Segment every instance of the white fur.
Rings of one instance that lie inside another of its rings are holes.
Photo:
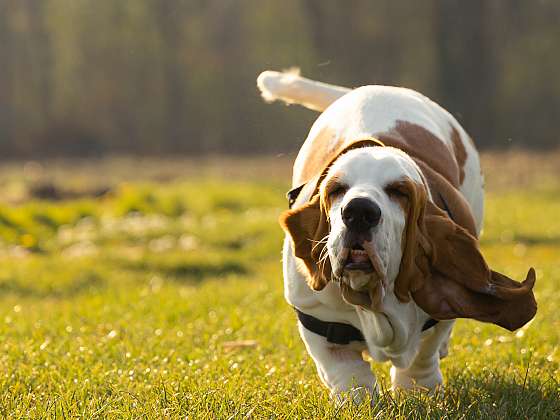
[[[454,321],[442,321],[426,332],[421,332],[422,326],[429,317],[412,300],[407,303],[399,302],[393,292],[394,279],[398,273],[401,256],[401,241],[405,220],[403,210],[384,193],[384,187],[390,182],[407,177],[421,181],[420,171],[412,159],[397,149],[375,147],[353,150],[340,157],[330,169],[326,179],[336,173],[349,187],[346,193],[333,202],[329,213],[331,225],[327,246],[334,273],[338,268],[337,257],[345,227],[341,219],[341,207],[352,198],[362,196],[372,199],[380,206],[382,213],[381,223],[375,228],[373,238],[388,284],[383,300],[383,312],[373,312],[343,301],[338,283],[331,282],[320,292],[311,291],[297,266],[289,236],[285,239],[283,252],[285,297],[288,302],[302,311],[322,320],[348,323],[360,329],[366,338],[366,343],[354,342],[346,346],[334,345],[299,325],[300,334],[317,367],[321,379],[337,399],[350,392],[354,399],[361,399],[366,391],[375,395],[376,381],[367,364],[359,356],[360,351],[367,350],[376,361],[392,361],[391,378],[393,387],[411,388],[417,386],[433,390],[443,383],[438,360],[447,354],[447,344]],[[455,127],[460,134],[467,154],[464,183],[459,188],[472,209],[478,232],[482,227],[483,205],[483,183],[478,155],[461,126],[448,112],[421,94],[408,89],[384,86],[365,86],[346,93],[347,89],[313,82],[293,74],[287,83],[281,73],[265,72],[259,78],[259,86],[268,97],[306,106],[323,112],[317,119],[299,153],[294,166],[294,186],[299,184],[304,163],[314,151],[315,139],[327,131],[332,134],[333,142],[341,138],[351,142],[390,130],[400,120],[417,124],[429,130],[451,148],[451,127]],[[310,189],[305,189],[301,192],[309,199]]]

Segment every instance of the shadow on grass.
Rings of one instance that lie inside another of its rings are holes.
[[[156,272],[162,276],[167,277],[171,280],[180,281],[193,281],[200,282],[209,278],[222,277],[230,275],[246,275],[249,271],[243,264],[234,261],[212,262],[188,262],[168,263],[157,261],[144,260],[139,262],[121,261],[118,264],[123,268],[136,271]]]
[[[503,240],[499,237],[481,238],[481,244],[486,245],[492,245],[510,243],[521,243],[527,245],[543,245],[560,246],[560,236],[556,236],[520,235],[516,234],[511,237],[506,239],[508,240]]]
[[[58,284],[22,284],[17,278],[4,278],[0,279],[0,294],[13,294],[19,297],[42,298],[65,298],[74,297],[78,295],[95,291],[96,293],[100,289],[105,286],[105,281],[96,273],[89,273],[76,278],[71,281]]]
[[[306,404],[311,402],[311,398],[315,398],[316,409],[312,418],[322,418],[345,419],[349,418],[433,420],[447,419],[476,420],[559,419],[560,403],[558,391],[558,379],[529,371],[527,379],[522,375],[515,376],[510,370],[498,372],[491,369],[485,369],[476,373],[468,370],[453,369],[447,376],[444,392],[433,395],[419,390],[395,393],[385,388],[384,383],[380,383],[381,393],[369,404],[354,404],[350,395],[340,406],[331,405],[329,401],[319,402],[321,389],[314,387],[305,391]],[[292,418],[309,417],[309,412],[297,408],[306,409],[304,404],[295,408],[296,412]]]
[[[533,419],[542,418],[551,419],[560,417],[560,395],[558,391],[559,381],[551,375],[547,377],[537,376],[529,370],[527,378],[516,378],[509,375],[492,372],[483,372],[484,376],[470,376],[465,372],[452,372],[447,379],[446,397],[447,403],[455,407],[466,418],[478,419],[485,418],[502,418],[506,419],[523,418]]]

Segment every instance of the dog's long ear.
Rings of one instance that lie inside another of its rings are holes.
[[[406,301],[409,293],[417,304],[427,313],[436,319],[470,318],[485,322],[490,322],[510,330],[514,330],[522,326],[535,316],[537,305],[532,291],[535,281],[535,272],[531,267],[524,282],[520,283],[490,269],[480,251],[478,241],[473,235],[450,219],[449,215],[427,200],[426,193],[418,192],[425,187],[410,181],[403,181],[402,188],[407,191],[408,203],[408,214],[401,270],[395,284],[395,292],[400,300]],[[425,209],[412,209],[416,205]]]
[[[424,223],[424,216],[427,199],[426,189],[409,179],[396,182],[389,186],[390,189],[399,192],[396,196],[405,213],[405,226],[402,238],[402,253],[400,269],[394,285],[394,293],[401,302],[409,302],[410,294],[420,289],[431,274],[429,264],[432,253],[432,243],[426,239]]]
[[[280,223],[284,230],[291,237],[295,256],[299,258],[303,261],[307,273],[306,277],[309,285],[313,290],[321,290],[325,287],[329,280],[331,275],[331,269],[329,257],[323,254],[323,250],[326,244],[325,242],[329,231],[328,221],[325,213],[321,206],[319,194],[316,194],[309,202],[298,208],[286,211],[280,217]]]

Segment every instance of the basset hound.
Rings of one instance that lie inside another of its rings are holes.
[[[265,99],[296,103],[322,112],[311,128],[294,164],[290,209],[281,215],[280,222],[286,234],[283,250],[283,270],[286,301],[296,309],[300,334],[323,382],[337,399],[350,394],[356,401],[378,392],[376,380],[362,354],[365,349],[375,361],[392,361],[391,378],[393,388],[419,388],[434,390],[441,386],[440,358],[446,356],[449,337],[456,318],[469,318],[492,323],[512,331],[522,326],[534,317],[537,307],[533,292],[536,272],[531,268],[523,282],[519,283],[489,268],[480,250],[478,241],[483,219],[483,178],[478,154],[470,138],[453,116],[433,101],[413,90],[386,86],[365,86],[352,90],[309,80],[295,74],[266,71],[259,76],[257,83]]]

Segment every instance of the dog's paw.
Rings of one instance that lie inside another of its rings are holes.
[[[360,405],[364,403],[368,403],[373,404],[377,400],[378,392],[377,385],[371,386],[364,385],[362,386],[355,386],[348,390],[332,390],[331,395],[337,406],[342,406],[346,404],[351,404]]]
[[[439,367],[432,370],[412,373],[406,370],[399,369],[393,366],[390,371],[391,382],[393,391],[404,390],[423,390],[431,394],[438,394],[443,392],[443,378]]]

